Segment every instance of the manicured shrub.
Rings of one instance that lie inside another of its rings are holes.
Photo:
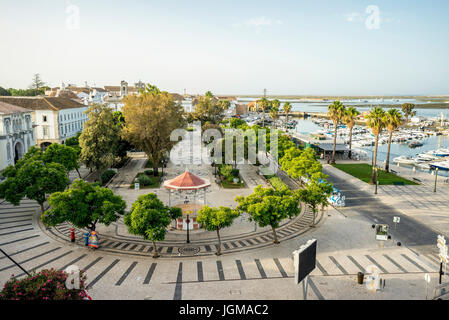
[[[110,169],[103,172],[103,174],[101,176],[101,181],[102,185],[104,185],[108,183],[115,174],[115,171]]]
[[[67,289],[65,284],[68,274],[61,270],[57,270],[53,269],[44,269],[37,273],[33,273],[29,276],[20,280],[16,279],[12,276],[10,280],[6,282],[0,294],[0,300],[82,300],[87,297],[85,282],[86,282],[86,276],[84,271],[80,271],[80,289]]]
[[[221,165],[219,168],[219,172],[221,176],[223,176],[226,180],[230,175],[231,177],[232,167],[231,165],[230,165]]]
[[[144,171],[145,175],[149,176],[153,175],[153,170],[149,169],[150,170],[146,170]]]
[[[239,177],[239,169],[232,169],[231,172],[231,176],[237,178]]]
[[[138,176],[138,181],[141,186],[147,186],[152,184],[152,181],[150,177],[149,178],[146,174],[142,174]]]

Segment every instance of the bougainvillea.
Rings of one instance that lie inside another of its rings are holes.
[[[53,269],[44,269],[37,273],[35,272],[24,278],[19,280],[14,278],[13,274],[10,280],[5,283],[3,289],[0,293],[0,300],[82,300],[90,297],[87,295],[86,288],[86,276],[84,271],[80,271],[80,282],[79,289],[68,289],[66,286],[66,280],[69,275],[65,271],[57,270]]]

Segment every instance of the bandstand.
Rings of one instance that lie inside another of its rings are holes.
[[[165,181],[163,185],[169,192],[169,206],[180,207],[183,212],[183,217],[177,219],[174,223],[173,227],[180,230],[189,230],[200,229],[196,219],[198,210],[202,208],[206,203],[206,194],[207,190],[211,185],[208,180],[200,178],[187,170],[184,173],[170,180]]]

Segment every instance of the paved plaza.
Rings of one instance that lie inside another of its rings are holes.
[[[388,203],[394,192],[400,193],[399,201],[410,204],[413,198],[421,199],[415,214],[425,215],[430,208],[444,210],[444,201],[434,203],[427,201],[428,185],[411,186],[380,187],[378,197],[371,194],[370,186],[361,186],[340,171],[325,165],[324,170],[347,197],[347,208],[330,207],[320,214],[316,228],[311,228],[311,213],[303,206],[299,217],[285,220],[277,231],[281,244],[273,245],[271,229],[257,227],[244,215],[222,232],[223,256],[215,256],[217,241],[214,233],[198,230],[191,232],[191,243],[186,244],[184,231],[170,230],[165,241],[158,243],[160,258],[153,259],[152,244],[127,233],[122,219],[108,227],[99,226],[100,248],[96,250],[84,247],[82,235],[85,230],[76,230],[76,243],[69,242],[70,225],[66,223],[50,229],[45,228],[39,221],[39,207],[34,201],[24,200],[18,208],[4,201],[0,206],[0,246],[28,271],[54,267],[62,270],[71,264],[87,271],[90,295],[95,299],[169,299],[220,299],[235,300],[258,299],[303,299],[302,287],[294,284],[292,252],[313,238],[318,240],[317,265],[311,275],[307,299],[313,300],[336,299],[426,299],[437,282],[439,263],[435,244],[437,232],[431,226],[424,226],[416,216],[410,219],[397,203]],[[246,184],[245,188],[234,190],[221,188],[215,181],[213,166],[203,164],[187,166],[190,171],[211,182],[206,204],[213,206],[224,205],[234,207],[236,194],[249,195],[257,184],[266,183],[253,166],[241,166],[241,174]],[[153,192],[168,205],[168,192],[162,188],[134,190],[130,188],[137,173],[143,171],[147,160],[143,154],[134,154],[126,166],[122,168],[108,186],[126,200],[129,208],[139,195]],[[379,248],[371,224],[389,220],[395,213],[404,217],[398,230],[392,230],[393,238]],[[356,282],[358,272],[364,272],[369,265],[377,265],[386,284],[382,291],[372,292]],[[11,275],[20,278],[26,275],[6,257],[0,257],[0,283],[5,282]],[[164,179],[170,179],[184,172],[186,165],[170,163],[164,170]],[[424,279],[426,272],[432,276],[427,294]],[[409,232],[419,228],[419,233]],[[401,247],[395,244],[401,240]],[[173,202],[183,200],[174,198]]]

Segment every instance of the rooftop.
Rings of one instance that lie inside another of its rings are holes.
[[[24,108],[31,110],[59,110],[77,108],[86,107],[85,105],[73,100],[69,98],[59,97],[18,97],[4,96],[0,96],[0,102],[1,102]]]
[[[0,114],[10,114],[26,112],[31,112],[31,110],[18,106],[10,104],[3,102],[0,101]]]

